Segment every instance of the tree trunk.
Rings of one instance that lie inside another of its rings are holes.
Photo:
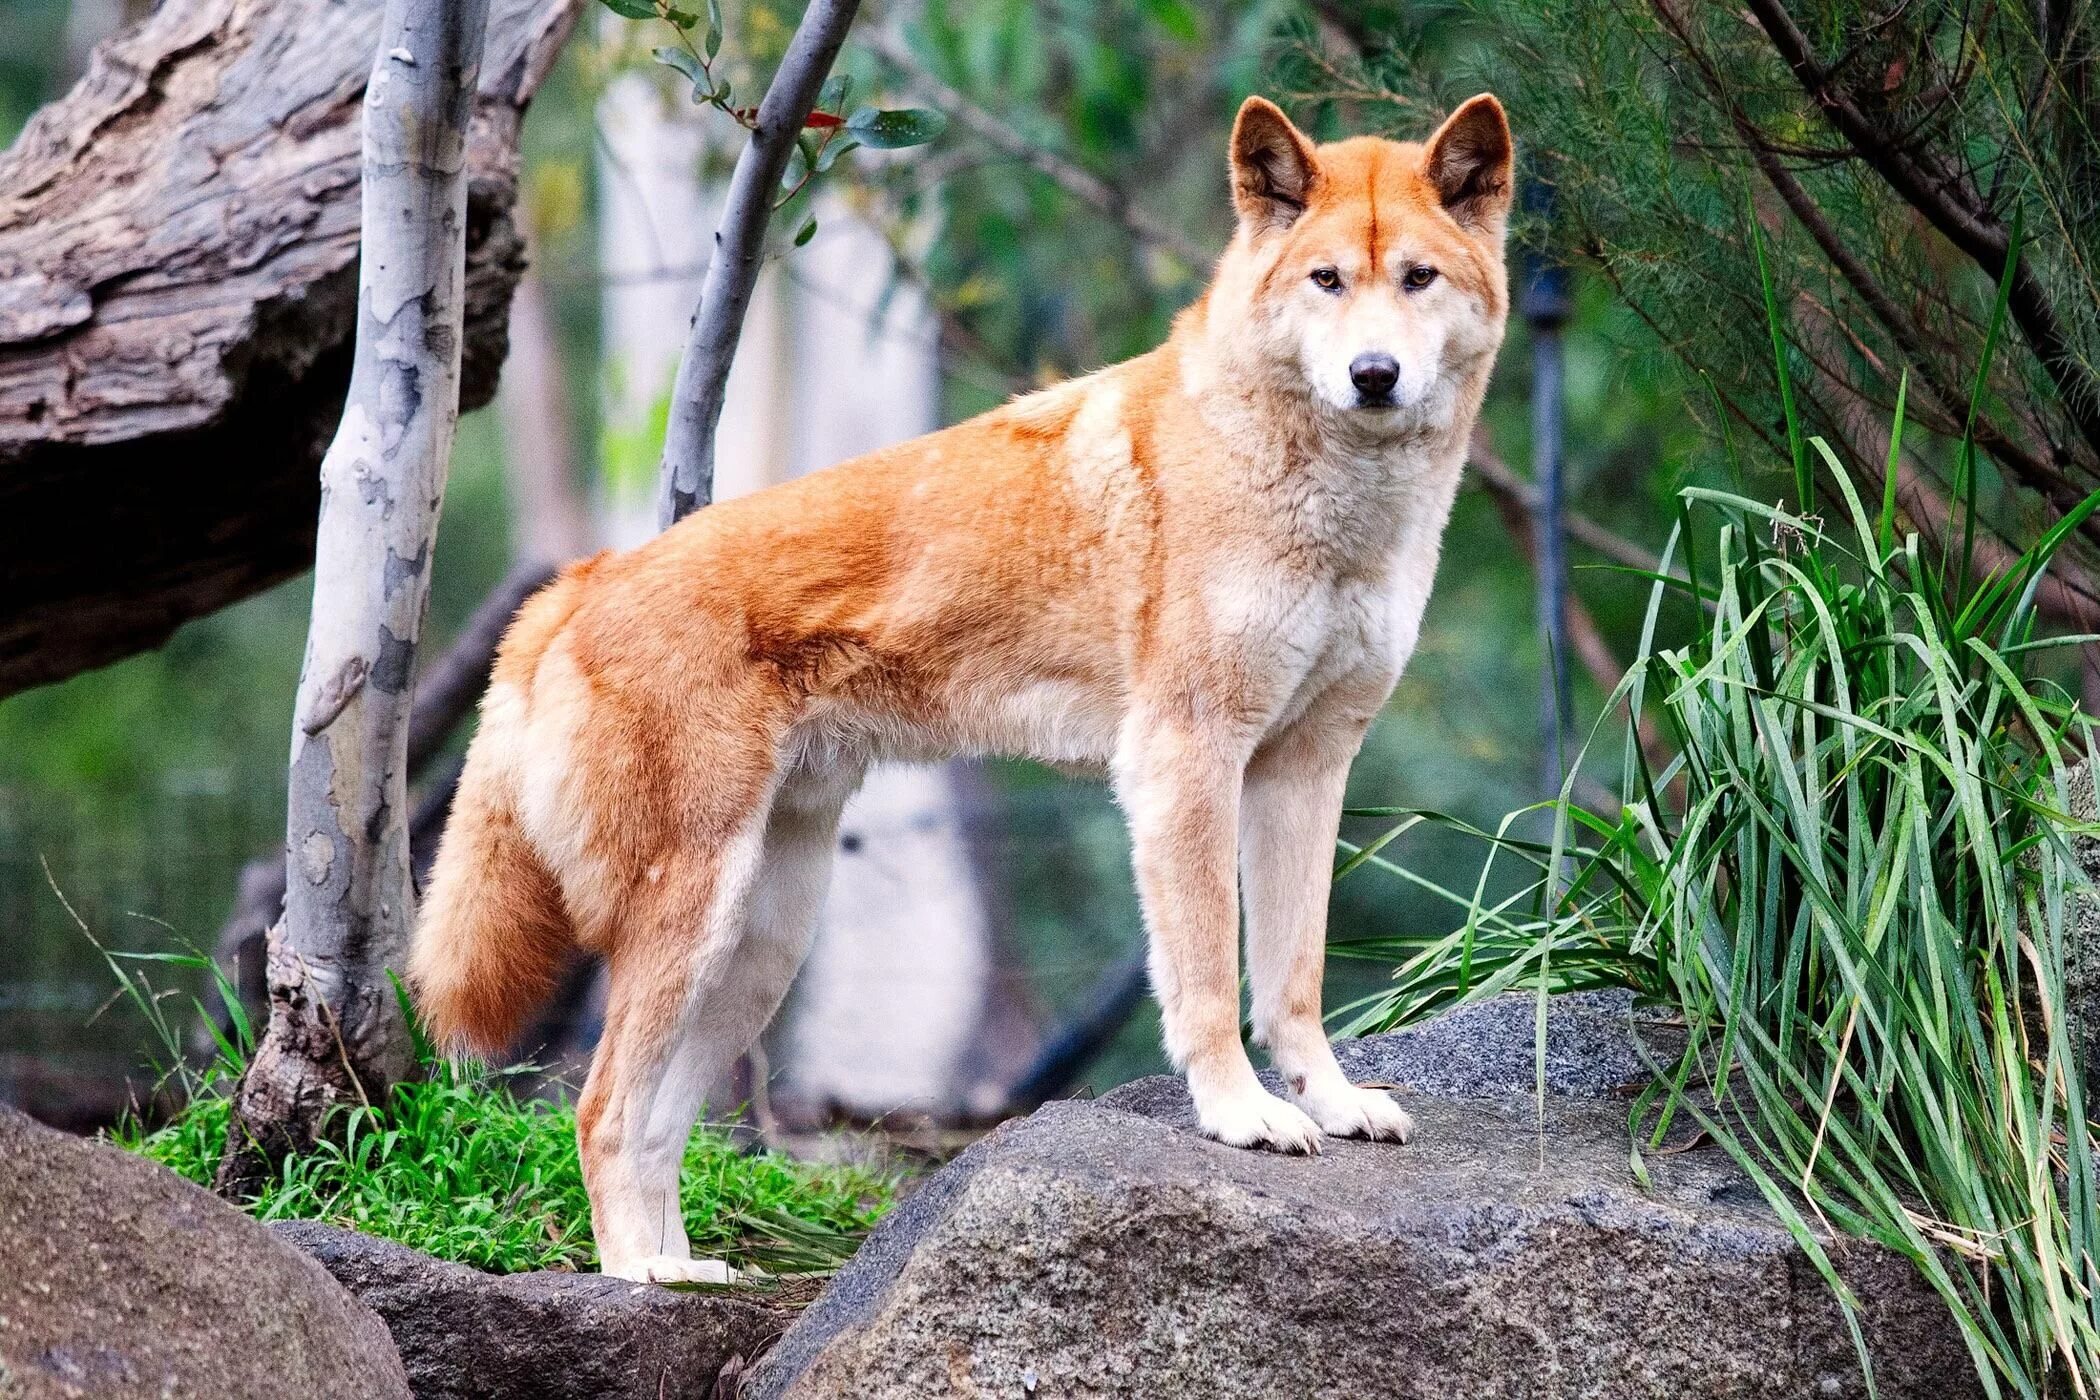
[[[511,351],[498,404],[509,494],[513,560],[520,566],[543,565],[558,568],[591,551],[593,538],[587,501],[577,482],[572,408],[548,288],[535,271],[528,269],[517,285],[510,322]]]
[[[355,358],[343,420],[323,461],[313,609],[294,718],[288,803],[286,910],[269,952],[270,1024],[240,1086],[219,1183],[222,1190],[250,1190],[265,1165],[311,1146],[331,1106],[379,1099],[410,1064],[409,1040],[387,972],[402,961],[413,919],[406,783],[414,654],[424,620],[431,557],[458,414],[465,282],[466,136],[486,30],[488,0],[389,0],[364,103],[362,239]]]
[[[716,433],[723,410],[730,370],[760,269],[765,235],[779,186],[798,137],[858,11],[858,0],[811,0],[757,109],[751,136],[735,165],[689,340],[674,383],[660,468],[659,523],[665,529],[712,500]]]
[[[179,625],[303,570],[313,559],[317,463],[342,410],[357,312],[359,110],[381,15],[379,0],[182,0],[98,48],[89,75],[67,96],[44,107],[0,160],[0,697],[158,645]],[[518,128],[524,107],[555,58],[583,0],[494,0],[470,147],[463,403],[476,407],[492,396],[523,247],[512,222]]]

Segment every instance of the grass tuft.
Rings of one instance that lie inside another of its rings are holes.
[[[247,1208],[260,1220],[315,1219],[384,1237],[442,1258],[497,1272],[596,1267],[571,1105],[517,1097],[508,1084],[515,1072],[460,1071],[440,1063],[429,1067],[430,1078],[398,1085],[383,1108],[349,1107],[314,1153],[289,1161]],[[687,1230],[696,1257],[716,1257],[777,1273],[830,1272],[849,1257],[894,1199],[894,1181],[859,1168],[809,1165],[773,1152],[745,1153],[728,1134],[703,1126],[688,1146],[681,1183]],[[225,1141],[233,1079],[216,1070],[175,1119],[149,1132],[133,1119],[116,1130],[115,1141],[201,1185],[209,1185]]]
[[[246,1208],[260,1220],[315,1219],[386,1238],[444,1259],[499,1273],[544,1269],[588,1270],[597,1266],[571,1104],[521,1097],[513,1088],[522,1070],[495,1071],[433,1059],[419,1035],[423,1077],[398,1085],[383,1105],[340,1108],[314,1152],[288,1161]],[[692,1138],[682,1172],[682,1202],[693,1253],[777,1274],[822,1274],[840,1267],[895,1200],[897,1178],[852,1166],[810,1165],[776,1152],[746,1153],[727,1133],[703,1125]],[[226,1140],[234,1090],[253,1039],[234,990],[214,963],[201,955],[112,951],[98,944],[124,996],[140,1008],[163,1042],[184,1105],[159,1128],[129,1116],[110,1134],[114,1143],[209,1187]],[[210,977],[231,1013],[231,1033],[216,1033],[217,1059],[201,1072],[185,1064],[170,993],[153,988],[149,970],[169,965]]]
[[[1733,494],[1690,489],[1687,506],[1719,515],[1718,556],[1683,579],[1657,579],[1639,657],[1598,725],[1623,728],[1622,805],[1600,812],[1562,795],[1548,842],[1482,832],[1496,861],[1523,868],[1517,888],[1486,874],[1472,895],[1443,891],[1465,914],[1461,928],[1426,942],[1387,940],[1349,951],[1399,961],[1394,986],[1344,1011],[1347,1030],[1381,1029],[1510,987],[1626,986],[1681,1018],[1688,1039],[1630,1111],[1636,1174],[1675,1118],[1694,1119],[1752,1178],[1842,1302],[1873,1384],[1856,1303],[1824,1249],[1833,1232],[1867,1237],[1911,1260],[1949,1308],[1989,1395],[2092,1395],[2100,1384],[2100,1219],[2083,1047],[2092,1028],[2075,1025],[2066,969],[2092,954],[2075,943],[2079,911],[2096,897],[2073,843],[2096,829],[2071,817],[2075,763],[2093,749],[2093,723],[2037,659],[2093,638],[2038,638],[2033,595],[2053,549],[2100,501],[2090,497],[2001,574],[1974,579],[1871,521],[1850,479],[1821,438],[1804,439],[1837,506],[1835,526]],[[1670,588],[1697,598],[1701,625],[1685,646],[1659,645],[1654,618]],[[1379,866],[1414,880],[1384,849],[1428,814],[1390,812],[1398,821],[1342,867]],[[1638,716],[1655,722],[1666,742],[1644,749]]]

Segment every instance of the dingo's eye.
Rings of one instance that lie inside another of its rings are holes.
[[[1416,265],[1411,267],[1403,274],[1402,283],[1408,291],[1418,291],[1427,287],[1438,277],[1436,268],[1424,265]]]
[[[1331,267],[1322,267],[1314,270],[1310,275],[1310,280],[1318,287],[1325,291],[1334,292],[1341,290],[1342,280],[1337,270]]]

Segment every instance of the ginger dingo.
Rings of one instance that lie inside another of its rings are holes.
[[[1249,98],[1231,132],[1229,170],[1238,227],[1210,285],[1159,349],[919,439],[699,513],[637,549],[579,562],[522,608],[505,639],[422,913],[410,975],[431,1030],[447,1043],[494,1052],[515,1036],[575,944],[606,956],[611,984],[605,1031],[578,1108],[581,1153],[604,1271],[636,1280],[720,1280],[722,1264],[690,1259],[678,1202],[680,1160],[706,1091],[765,1028],[803,959],[824,896],[841,808],[872,761],[996,753],[1105,769],[1127,817],[1167,1055],[1185,1073],[1203,1133],[1231,1145],[1313,1153],[1325,1134],[1405,1142],[1412,1122],[1387,1094],[1347,1082],[1322,1031],[1321,990],[1329,877],[1347,768],[1414,648],[1471,430],[1505,329],[1513,144],[1501,105],[1486,94],[1468,101],[1422,145],[1365,137],[1316,146],[1267,100]],[[1290,1100],[1264,1090],[1242,1045],[1238,942],[1243,890],[1254,1037],[1269,1048]]]

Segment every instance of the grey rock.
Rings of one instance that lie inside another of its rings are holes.
[[[289,1396],[376,1400],[409,1396],[406,1378],[384,1325],[318,1266],[243,1213],[152,1163],[105,1144],[63,1135],[0,1105],[0,1395],[12,1400],[49,1397],[208,1397],[212,1400],[277,1400]]]
[[[708,1400],[725,1369],[731,1373],[722,1393],[733,1393],[735,1375],[785,1331],[794,1314],[751,1295],[673,1290],[591,1274],[543,1272],[498,1276],[430,1257],[398,1244],[309,1220],[275,1224],[279,1237],[310,1255],[377,1313],[391,1330],[417,1400],[655,1400],[669,1396]]]
[[[1406,1091],[1441,1097],[1499,1097],[1534,1094],[1538,1079],[1536,998],[1514,994],[1452,1011],[1410,1031],[1339,1042],[1335,1048],[1343,1070],[1354,1082],[1392,1085]],[[1575,1098],[1612,1097],[1649,1078],[1640,1042],[1665,1064],[1674,1058],[1678,1035],[1633,1009],[1630,993],[1604,991],[1573,994],[1550,1001],[1543,1085],[1548,1093]],[[1156,1076],[1121,1086],[1101,1098],[1104,1104],[1193,1127],[1194,1120],[1178,1079]],[[1273,1092],[1282,1087],[1274,1072],[1263,1071],[1262,1079]]]
[[[1605,1072],[1565,1063],[1544,1103],[1509,1086],[1532,1082],[1530,1002],[1485,1006],[1471,1019],[1346,1047],[1352,1074],[1437,1086],[1440,1094],[1402,1093],[1419,1129],[1409,1147],[1333,1142],[1315,1159],[1230,1150],[1194,1134],[1185,1090],[1171,1077],[1139,1081],[1095,1102],[1057,1102],[977,1143],[902,1205],[744,1383],[745,1400],[969,1396],[1586,1397],[1797,1397],[1865,1394],[1850,1334],[1829,1290],[1748,1181],[1712,1147],[1650,1158],[1651,1190],[1629,1173],[1626,1102],[1605,1093],[1639,1054],[1623,1042],[1600,1056]],[[1978,1392],[1956,1328],[1907,1261],[1849,1240],[1831,1247],[1862,1308],[1882,1396],[1953,1398]],[[1626,1004],[1590,1001],[1568,1007],[1566,1050],[1626,1019]]]

